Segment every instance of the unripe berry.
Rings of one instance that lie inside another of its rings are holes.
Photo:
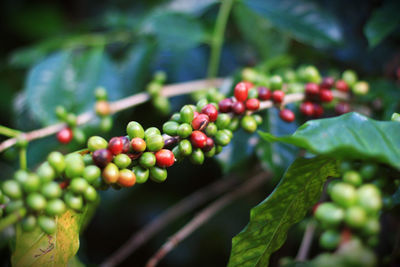
[[[277,90],[272,93],[272,99],[274,103],[282,103],[284,99],[285,95],[285,93],[284,92],[280,90]]]
[[[244,113],[245,111],[245,106],[243,102],[234,102],[232,105],[232,110],[236,115],[240,115]]]
[[[65,212],[66,208],[65,202],[60,199],[56,198],[57,199],[50,200],[47,204],[45,210],[46,215],[53,216],[61,215],[61,214]]]
[[[369,89],[369,84],[367,82],[363,81],[358,81],[360,82],[355,83],[352,89],[352,92],[356,95],[366,95],[368,93]]]
[[[295,118],[295,115],[291,110],[287,109],[282,109],[279,114],[280,118],[285,121],[288,122],[293,122]]]
[[[154,154],[150,152],[146,152],[142,154],[139,160],[139,164],[144,168],[149,168],[155,165],[156,163],[156,158]]]
[[[202,108],[201,113],[206,114],[211,122],[213,122],[217,120],[218,115],[218,111],[216,107],[212,104],[207,104]]]
[[[270,81],[270,86],[272,90],[280,90],[282,87],[283,82],[281,77],[279,75],[275,75],[271,77],[269,81]]]
[[[101,149],[93,152],[92,156],[94,164],[101,168],[105,167],[110,161],[111,163],[112,157],[113,157],[111,152],[109,150],[105,149]]]
[[[30,174],[26,180],[22,185],[23,188],[26,193],[29,193],[37,191],[40,189],[41,181],[41,179],[35,174]]]
[[[136,182],[140,184],[144,183],[148,180],[149,174],[149,170],[147,168],[143,168],[139,166],[134,166],[132,170],[135,174],[136,178]]]
[[[187,156],[191,154],[192,152],[192,147],[191,143],[187,140],[181,140],[178,145],[180,153],[184,156]]]
[[[208,104],[208,100],[205,98],[203,98],[199,100],[196,105],[196,110],[197,112],[201,112],[202,108]]]
[[[119,171],[118,167],[114,164],[112,163],[108,163],[108,164],[104,169],[102,173],[103,180],[108,184],[116,183],[119,177]]]
[[[45,183],[50,182],[56,177],[56,172],[52,166],[48,163],[50,162],[45,162],[41,164],[37,170],[37,173],[41,181],[41,183]]]
[[[108,142],[103,138],[99,136],[93,136],[88,139],[87,145],[90,151],[93,152],[100,149],[104,149],[107,148],[108,144]]]
[[[163,132],[168,135],[173,136],[177,135],[177,132],[179,125],[180,127],[179,123],[178,123],[174,121],[169,121],[163,124]]]
[[[248,89],[249,91],[248,85],[244,82],[240,82],[235,86],[234,91],[234,95],[237,101],[242,102],[246,100],[248,96]]]
[[[26,232],[30,232],[30,231],[34,230],[37,224],[37,221],[35,216],[34,215],[30,215],[21,220],[21,226],[22,230]]]
[[[61,129],[57,134],[57,138],[60,143],[65,144],[69,143],[72,139],[73,138],[73,134],[72,130],[68,127]]]
[[[219,111],[223,113],[227,113],[231,111],[233,103],[232,99],[230,98],[226,98],[222,100],[221,100],[218,105],[219,109]]]
[[[214,123],[209,123],[205,130],[206,135],[209,136],[214,136],[216,133],[218,129],[217,125]],[[218,121],[226,121],[226,117],[223,115],[228,115],[226,114],[220,114],[218,117],[217,122],[218,124]],[[228,114],[229,119],[229,123],[230,123],[230,118]],[[229,124],[227,125],[229,126]]]
[[[256,98],[257,100],[258,96],[258,90],[257,88],[253,88],[249,90],[248,95],[248,97],[249,99]]]
[[[43,215],[38,217],[38,224],[42,231],[49,235],[56,233],[57,225],[55,221],[55,220],[49,217]]]
[[[207,137],[203,132],[199,131],[195,130],[197,131],[193,131],[190,138],[192,145],[197,148],[202,148],[206,145]]]
[[[307,102],[303,102],[300,106],[300,112],[305,115],[308,116],[312,116],[314,113],[314,106],[312,102],[306,101]]]
[[[46,200],[41,194],[37,193],[32,193],[28,195],[26,199],[27,206],[34,211],[41,211],[45,209],[47,201]]]
[[[201,165],[204,161],[204,155],[203,151],[199,148],[193,151],[189,158],[192,163],[197,165]]]
[[[157,151],[163,148],[164,146],[164,141],[163,137],[159,134],[154,134],[147,137],[146,138],[146,145],[148,150],[151,151]]]
[[[192,122],[192,126],[194,130],[202,130],[206,128],[210,120],[208,116],[209,115],[203,114],[199,114],[198,116],[194,118]]]
[[[81,194],[87,189],[88,185],[88,183],[85,179],[81,178],[74,178],[70,183],[69,187],[67,188],[76,194]]]
[[[89,202],[93,202],[97,199],[98,195],[98,194],[96,190],[93,186],[88,186],[86,190],[83,195],[85,200]]]
[[[356,204],[357,198],[357,193],[355,187],[347,183],[341,182],[335,183],[332,187],[330,194],[331,197],[334,202],[344,207],[348,207],[352,206]]]
[[[241,121],[241,125],[244,130],[250,133],[256,131],[257,127],[257,123],[255,119],[251,116],[249,115],[247,115],[243,117]]]
[[[324,102],[330,102],[334,99],[332,91],[328,89],[321,89],[319,95],[321,101]]]
[[[321,236],[319,242],[322,248],[330,250],[337,248],[338,244],[339,245],[341,238],[341,234],[334,230],[326,230]]]
[[[104,116],[109,115],[111,111],[109,102],[108,102],[104,100],[101,100],[96,102],[95,107],[96,114],[100,116]]]
[[[343,181],[357,187],[361,185],[362,183],[362,178],[360,174],[357,171],[351,170],[347,171],[346,171],[343,176]]]
[[[131,146],[133,150],[133,151],[138,152],[142,152],[146,150],[146,143],[142,138],[136,137],[131,140]]]
[[[65,160],[66,164],[65,171],[65,175],[69,178],[79,177],[82,176],[84,169],[85,165],[84,164],[83,159],[81,155],[77,153],[73,153],[66,156]]]
[[[345,221],[348,226],[355,228],[362,228],[365,224],[367,221],[367,215],[363,208],[362,208],[358,206],[350,206],[346,211],[345,217]]]
[[[130,138],[132,139],[136,137],[143,138],[144,138],[145,135],[143,127],[137,122],[136,121],[132,121],[128,123],[127,128],[127,133],[129,137]]]
[[[258,110],[260,106],[260,102],[259,100],[255,98],[252,98],[247,100],[245,106],[246,104],[246,109],[249,110],[254,111]]]
[[[347,83],[343,80],[338,80],[337,82],[336,80],[335,87],[338,91],[347,92],[349,91],[349,87]]]
[[[174,154],[170,150],[166,149],[161,149],[155,153],[156,161],[156,163],[158,166],[163,168],[172,166],[174,164],[175,160]]]
[[[216,124],[217,128],[220,129],[224,129],[228,127],[231,121],[231,119],[230,115],[226,114],[220,114],[217,119]],[[206,131],[207,133],[207,128]],[[217,130],[216,128],[215,130]]]
[[[160,183],[165,181],[167,177],[167,171],[166,169],[155,166],[151,168],[150,169],[150,177],[152,180],[152,181]]]
[[[333,203],[329,202],[325,202],[317,206],[314,216],[321,222],[325,225],[329,227],[335,226],[341,223],[341,222],[344,218],[345,215],[343,209],[342,209]]]
[[[358,78],[356,73],[352,70],[347,70],[343,72],[342,77],[345,82],[350,86],[352,86],[356,83]]]
[[[177,133],[178,136],[182,138],[186,138],[189,137],[192,132],[192,126],[190,124],[186,123],[182,123],[178,128]]]
[[[64,198],[65,203],[68,207],[77,211],[79,211],[82,209],[83,205],[83,201],[82,196],[78,195],[74,195],[71,191],[69,191],[65,193]]]
[[[263,101],[269,100],[271,98],[272,94],[270,90],[268,88],[264,87],[259,87],[258,90],[258,98]]]
[[[96,100],[107,100],[108,97],[106,89],[103,87],[97,87],[95,90],[95,96]]]
[[[118,184],[123,187],[132,187],[136,182],[136,178],[135,173],[130,170],[126,169],[124,169],[119,172]]]
[[[336,104],[335,108],[335,112],[340,115],[347,113],[351,111],[350,104],[346,102],[340,102]]]
[[[225,146],[229,144],[231,140],[231,138],[225,131],[221,130],[217,132],[215,136],[215,140],[216,144],[221,146]]]
[[[121,153],[122,153],[124,143],[123,145],[123,143],[120,137],[115,137],[111,138],[108,144],[108,149],[113,155],[117,155]]]
[[[48,199],[52,199],[60,197],[62,195],[62,191],[58,183],[54,182],[50,182],[42,186],[42,187],[40,191],[43,196]]]
[[[305,86],[305,93],[309,96],[315,96],[319,94],[319,88],[318,84],[314,83],[307,83]]]

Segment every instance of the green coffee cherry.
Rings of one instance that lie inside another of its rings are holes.
[[[177,135],[182,138],[186,138],[190,136],[192,132],[192,128],[190,124],[186,123],[182,123],[178,128],[177,131]]]
[[[229,127],[231,121],[231,117],[228,114],[222,113],[220,114],[219,114],[216,121],[216,125],[220,131],[221,130]]]
[[[2,186],[2,190],[5,195],[12,199],[20,199],[22,196],[22,191],[20,186],[18,182],[14,180],[8,180],[4,182]]]
[[[120,154],[119,154],[114,158],[114,162],[120,169],[124,169],[128,167],[132,162],[131,158],[127,155],[122,153]]]
[[[186,105],[182,107],[180,111],[180,120],[181,122],[190,124],[192,121],[194,117],[194,111],[191,106],[187,105]]]
[[[27,171],[23,170],[19,170],[15,172],[13,178],[21,184],[23,184],[27,179],[29,175],[29,173]]]
[[[357,199],[357,193],[355,187],[347,183],[339,182],[335,184],[334,184],[331,191],[330,195],[333,201],[341,206],[345,207],[349,207],[354,205],[356,203]]]
[[[216,132],[217,134],[218,128],[215,123],[211,122],[207,125],[207,126],[205,130],[206,135],[210,137],[215,136]],[[223,114],[218,115],[220,116]]]
[[[206,152],[204,152],[205,157],[211,158],[212,157],[216,154],[216,146],[213,146],[212,149]]]
[[[341,239],[341,237],[340,233],[334,230],[326,230],[321,236],[319,241],[322,248],[330,250],[336,249],[339,244]]]
[[[153,105],[162,115],[166,115],[169,114],[171,109],[170,104],[167,98],[162,96],[155,96],[152,100]]]
[[[62,193],[62,191],[58,183],[54,182],[49,182],[51,183],[44,184],[41,189],[40,191],[43,196],[48,199],[52,199],[56,198],[61,197]]]
[[[181,140],[179,143],[178,148],[179,146],[179,150],[181,154],[181,155],[185,156],[189,156],[192,152],[192,146],[190,142],[191,141],[184,139],[186,140]]]
[[[215,155],[217,155],[222,152],[223,148],[223,146],[217,145],[214,147],[216,148],[215,153]]]
[[[60,105],[55,108],[55,112],[57,117],[60,121],[65,121],[65,120],[67,116],[67,111],[64,106],[63,106]]]
[[[92,152],[93,152],[100,149],[106,149],[108,146],[108,142],[103,138],[99,136],[93,136],[89,138],[87,143],[88,149]]]
[[[176,136],[177,135],[178,127],[180,126],[179,123],[178,123],[174,121],[169,121],[163,124],[163,132],[168,135],[172,136]]]
[[[259,114],[253,114],[251,115],[256,122],[258,126],[262,124],[263,119],[262,118]]]
[[[55,169],[58,174],[62,173],[64,170],[66,165],[64,157],[60,152],[51,152],[48,157],[47,159],[50,165]]]
[[[172,150],[173,153],[176,160],[176,161],[180,161],[183,160],[184,156],[181,152],[179,148],[179,144],[178,146],[175,146]]]
[[[155,134],[151,135],[146,138],[146,142],[147,148],[149,151],[155,152],[163,148],[164,146],[164,140],[162,136],[158,134]]]
[[[257,98],[258,98],[258,90],[255,88],[251,88],[248,92],[248,99]]]
[[[217,132],[215,136],[215,141],[217,145],[224,146],[228,145],[230,143],[231,139],[227,133],[225,131],[221,130]]]
[[[100,86],[95,89],[95,96],[96,100],[107,100],[108,97],[106,89],[103,87]]]
[[[8,214],[10,214],[18,210],[23,207],[24,207],[24,203],[23,201],[19,199],[20,200],[13,200],[7,203],[7,205],[5,209],[5,213]]]
[[[380,191],[375,185],[370,184],[366,184],[362,186],[357,190],[358,201],[358,205],[363,208],[367,212],[371,214],[376,214],[382,207],[382,199]]]
[[[391,117],[391,121],[400,122],[400,114],[395,112],[396,113],[393,113]]]
[[[68,125],[70,128],[74,128],[77,124],[77,116],[73,113],[68,113],[66,118],[65,121]]]
[[[370,180],[376,175],[378,168],[376,164],[370,163],[368,164],[363,164],[360,170],[360,173],[361,175],[364,180]]]
[[[27,206],[31,209],[35,211],[40,211],[45,209],[47,201],[46,200],[41,194],[37,193],[32,193],[28,195],[26,199]]]
[[[66,192],[64,196],[64,200],[67,206],[72,209],[79,211],[82,209],[83,205],[83,200],[81,196],[74,195],[72,192]]]
[[[108,115],[109,116],[103,116],[101,117],[99,127],[100,131],[105,132],[107,132],[111,130],[113,125],[113,121],[112,116]]]
[[[340,168],[339,166],[340,172],[345,173],[347,171],[352,170],[353,167],[351,162],[349,161],[342,161],[340,164]]]
[[[192,163],[195,164],[199,165],[203,164],[204,160],[204,155],[203,151],[199,148],[196,148],[192,153],[189,158]]]
[[[144,138],[146,139],[151,136],[154,135],[161,135],[161,133],[159,129],[155,127],[151,127],[147,129],[146,130],[144,133]]]
[[[83,173],[85,167],[83,159],[81,155],[77,153],[73,153],[66,156],[65,161],[66,162],[65,173],[68,178],[80,177]]]
[[[203,107],[208,104],[208,100],[205,98],[200,99],[197,103],[196,106],[197,111],[200,113]]]
[[[38,220],[38,224],[42,231],[49,235],[56,233],[57,227],[55,220],[49,217],[45,216],[39,216]]]
[[[85,166],[92,165],[93,165],[93,159],[91,154],[88,153],[83,155],[83,159]]]
[[[251,116],[250,115],[245,115],[242,119],[241,121],[241,125],[243,129],[247,132],[252,133],[256,131],[257,129],[257,123],[255,119]]]
[[[97,199],[98,195],[98,194],[95,188],[89,185],[85,191],[83,195],[85,200],[89,202],[93,202]]]
[[[39,190],[40,189],[41,181],[39,177],[35,174],[30,174],[26,180],[22,185],[24,191],[27,193],[35,192]]]
[[[39,177],[41,182],[44,183],[51,182],[56,176],[56,172],[52,166],[48,163],[50,162],[45,162],[41,164],[37,170],[37,173]]]
[[[139,166],[136,166],[132,168],[132,171],[135,173],[136,177],[136,183],[140,184],[144,183],[148,180],[149,174],[149,170],[145,168],[143,168]]]
[[[127,126],[127,130],[126,130],[128,135],[130,139],[132,139],[136,137],[142,138],[143,139],[145,135],[145,133],[143,127],[139,123],[135,121],[130,121]]]
[[[101,169],[94,165],[88,165],[90,166],[86,166],[83,172],[83,178],[85,178],[87,182],[91,184],[100,177],[101,173]]]
[[[64,213],[66,209],[66,205],[65,204],[62,200],[57,198],[57,199],[50,200],[47,204],[45,210],[46,215],[53,216],[55,216],[60,215]]]
[[[380,231],[380,224],[378,219],[376,218],[369,218],[365,224],[362,230],[366,235],[377,235]]]
[[[21,220],[21,226],[22,230],[26,232],[30,232],[30,231],[34,230],[37,224],[37,221],[35,216],[31,215],[28,216]]]
[[[158,182],[164,182],[166,180],[167,176],[167,170],[165,168],[161,168],[156,166],[150,168],[150,177],[153,181]]]
[[[275,75],[271,77],[269,81],[270,83],[270,88],[273,90],[278,90],[282,88],[283,81],[282,80],[281,76],[277,75]]]
[[[339,207],[333,203],[327,202],[326,202],[319,205],[315,213],[315,217],[324,225],[330,227],[335,226],[340,224],[344,218],[345,215],[344,210]]]
[[[353,170],[348,170],[350,171],[345,172],[343,176],[343,181],[357,187],[358,185],[359,187],[362,183],[362,179],[361,176],[358,172]]]
[[[80,128],[76,128],[74,129],[73,130],[73,137],[75,141],[79,144],[84,144],[86,140],[86,136],[85,132],[81,129]]]
[[[67,188],[70,190],[74,193],[77,194],[83,194],[86,190],[89,185],[87,181],[83,178],[74,178],[70,183],[69,187]]]
[[[180,113],[174,113],[171,117],[170,121],[171,120],[179,123],[182,123],[181,118],[181,117]]]
[[[143,153],[139,160],[139,164],[144,168],[148,168],[153,167],[156,163],[156,158],[154,154],[150,152],[146,152],[144,153]]]
[[[358,206],[351,206],[346,210],[345,217],[345,221],[348,226],[355,228],[362,228],[365,224],[367,221],[367,215],[364,209]]]
[[[234,131],[235,131],[239,128],[240,124],[240,119],[236,117],[235,117],[231,119],[231,123],[229,125],[228,129],[233,132]]]
[[[150,83],[149,83],[146,89],[149,94],[153,97],[155,97],[159,95],[162,89],[162,85],[160,83],[156,82],[152,82]]]
[[[352,70],[347,70],[342,73],[342,78],[351,88],[357,82],[358,78],[356,73]]]
[[[303,80],[306,82],[320,83],[321,81],[321,77],[319,73],[319,72],[316,67],[312,66],[309,66],[304,68],[302,76],[303,76]]]
[[[355,83],[353,87],[352,88],[352,92],[356,95],[366,95],[369,91],[369,84],[367,82],[363,81],[358,81],[360,82]]]

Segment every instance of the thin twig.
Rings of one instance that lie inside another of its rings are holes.
[[[219,87],[222,83],[224,79],[208,79],[204,80],[199,80],[164,86],[162,91],[162,95],[169,97],[186,94],[205,89],[208,87]],[[139,93],[117,101],[110,102],[111,114],[124,110],[148,101],[151,97],[146,93]],[[27,141],[30,141],[48,136],[56,133],[67,126],[65,123],[58,123],[56,124],[29,132],[22,134]],[[89,111],[82,114],[77,117],[77,124],[80,125],[85,124],[96,117],[95,111]],[[16,144],[18,138],[11,138],[4,141],[0,144],[0,152]]]
[[[310,247],[311,247],[313,239],[316,226],[313,220],[308,223],[305,231],[303,237],[298,253],[296,257],[296,261],[303,261],[307,260]]]
[[[188,223],[176,233],[168,239],[168,240],[150,259],[147,263],[145,267],[153,267],[157,265],[160,260],[161,260],[171,251],[182,241],[206,222],[213,216],[223,208],[239,197],[247,194],[258,188],[262,184],[271,176],[267,173],[264,172],[257,175],[241,185],[240,187],[233,191],[224,195],[204,209],[197,215]]]
[[[100,266],[105,267],[109,267],[116,266],[126,259],[130,255],[174,220],[186,213],[193,210],[202,205],[211,199],[230,189],[238,183],[240,179],[231,176],[220,179],[213,183],[199,190],[188,196],[166,210],[151,222],[134,234],[119,248],[103,262]]]

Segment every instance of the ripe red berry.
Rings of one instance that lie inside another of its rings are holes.
[[[57,133],[57,138],[59,142],[65,144],[69,143],[72,139],[73,137],[73,133],[71,129],[67,127],[65,128],[64,128]]]
[[[258,90],[258,98],[261,100],[266,101],[264,100],[269,100],[271,98],[272,94],[270,90],[268,88],[264,87],[259,87]]]
[[[240,115],[244,113],[245,111],[245,106],[243,102],[234,102],[232,106],[232,109],[235,114]]]
[[[290,122],[294,121],[295,117],[295,115],[291,110],[287,109],[282,109],[279,114],[280,118],[285,121],[288,122]]]
[[[192,121],[192,126],[194,130],[201,130],[205,129],[205,128],[208,124],[210,120],[208,116],[205,114],[199,114],[199,115],[195,117]]]
[[[196,118],[200,113],[196,111],[194,111],[194,117],[192,118]]]
[[[131,145],[130,146],[130,141],[128,136],[122,136],[120,137],[121,139],[123,144],[123,148],[122,153],[126,153],[129,152]]]
[[[285,93],[283,91],[279,90],[275,90],[274,92],[273,90],[272,96],[272,100],[276,103],[282,103],[284,99]]]
[[[226,113],[231,111],[232,106],[233,102],[231,98],[226,98],[222,100],[221,100],[218,105],[219,107],[219,111],[223,113]]]
[[[207,115],[208,116],[210,121],[212,122],[216,121],[216,120],[218,116],[218,111],[216,107],[212,104],[207,104],[207,105],[203,107],[201,111],[202,113]]]
[[[173,165],[175,161],[175,159],[174,155],[172,151],[167,149],[161,149],[155,153],[156,160],[156,164],[160,167],[164,168],[165,167],[169,167]]]
[[[332,91],[328,89],[321,89],[319,95],[321,101],[324,102],[330,102],[334,99]]]
[[[344,92],[348,92],[349,91],[349,87],[347,83],[343,80],[338,80],[335,85],[335,88],[340,91]]]
[[[114,137],[112,138],[111,138],[108,144],[108,150],[114,155],[116,155],[122,153],[124,146],[124,144],[121,138],[119,137]]]
[[[305,93],[310,96],[318,95],[319,93],[319,88],[318,84],[314,83],[307,83],[305,86]]]
[[[214,140],[212,138],[208,137],[207,136],[206,144],[203,149],[204,152],[207,152],[211,150],[214,146]]]
[[[303,102],[300,106],[300,112],[305,115],[308,116],[312,116],[314,112],[314,106],[312,102],[306,101],[307,102]]]
[[[234,91],[234,95],[237,100],[238,101],[242,102],[246,100],[248,96],[248,90],[249,90],[248,86],[249,85],[244,82],[239,82],[235,87]]]
[[[335,82],[333,77],[325,77],[321,83],[320,86],[321,89],[331,89],[333,86]]]
[[[92,155],[93,161],[98,167],[104,167],[112,160],[113,156],[111,152],[107,149],[101,149],[94,151]]]
[[[199,131],[195,130],[197,131],[193,131],[190,138],[192,145],[197,148],[204,148],[206,145],[207,141],[207,137],[203,132]]]
[[[338,103],[335,107],[335,112],[340,115],[350,112],[351,109],[349,104],[345,102],[342,102]]]
[[[314,106],[314,111],[313,116],[316,117],[321,117],[323,115],[324,111],[323,107],[320,105],[315,103]]]
[[[243,81],[246,85],[247,88],[250,89],[254,87],[254,84],[251,82],[247,81]]]
[[[146,147],[146,143],[142,138],[136,137],[131,140],[131,145],[132,149],[136,152],[141,152],[145,151]]]
[[[249,98],[246,102],[246,108],[247,110],[251,110],[254,111],[259,109],[260,105],[260,101],[258,99],[254,98],[250,99]]]

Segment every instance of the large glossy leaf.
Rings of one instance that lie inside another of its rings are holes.
[[[300,221],[306,214],[309,209],[319,198],[322,191],[323,185],[328,176],[337,176],[337,160],[323,157],[316,157],[311,159],[299,158],[291,165],[278,185],[271,195],[258,205],[251,210],[249,224],[236,236],[232,239],[232,250],[228,266],[238,266],[242,267],[253,266],[260,266],[264,267],[268,265],[270,255],[282,246],[285,240],[290,226]]]
[[[400,2],[396,0],[389,0],[384,2],[382,6],[373,12],[371,17],[368,21],[364,28],[364,32],[368,40],[370,47],[373,47],[377,45],[387,36],[397,28],[400,24],[400,17],[398,14],[400,10]]]
[[[13,266],[66,266],[70,260],[74,257],[79,247],[79,232],[84,219],[86,212],[82,213],[77,213],[71,210],[67,210],[64,214],[56,218],[57,226],[56,234],[49,235],[45,234],[38,226],[31,232],[23,232],[18,224],[16,228],[16,241],[14,251],[12,255],[11,260]]]
[[[342,38],[339,26],[334,18],[314,3],[304,0],[295,1],[287,0],[271,0],[267,1],[261,0],[243,0],[243,3],[256,12],[267,19],[276,27],[290,34],[296,39],[300,41],[317,45],[331,45],[340,43]]]
[[[400,128],[400,123],[388,121],[377,121],[356,113],[349,113],[339,117],[309,121],[304,124],[291,136],[276,137],[269,133],[260,132],[261,137],[268,141],[279,141],[294,145],[308,150],[313,153],[323,155],[329,155],[338,158],[373,160],[391,165],[396,168],[400,168],[400,138],[399,134]]]

